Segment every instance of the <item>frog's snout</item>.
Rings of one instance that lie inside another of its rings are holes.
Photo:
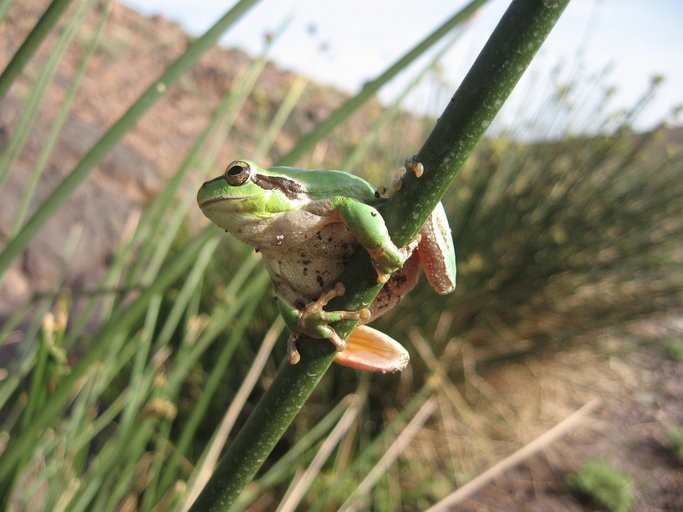
[[[212,179],[204,182],[200,188],[200,190],[205,187],[217,181],[225,180],[225,179],[224,175],[220,175],[215,178]]]

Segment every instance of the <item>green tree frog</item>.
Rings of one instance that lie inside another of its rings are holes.
[[[204,215],[216,224],[242,241],[255,247],[261,254],[275,287],[282,316],[292,333],[288,348],[289,360],[294,365],[299,359],[295,338],[302,334],[330,340],[338,350],[334,361],[353,368],[382,372],[401,371],[410,359],[404,347],[387,335],[364,325],[393,307],[416,284],[421,261],[430,284],[440,294],[450,293],[455,287],[456,269],[454,248],[446,215],[440,203],[429,218],[417,239],[406,247],[400,249],[392,242],[380,212],[387,199],[363,179],[345,172],[331,170],[311,171],[287,167],[262,168],[247,160],[237,160],[229,164],[224,174],[204,183],[198,193],[197,201]],[[369,308],[356,312],[323,310],[328,301],[345,292],[338,279],[349,258],[359,244],[369,253],[379,281],[385,284]],[[341,340],[332,324],[343,319],[358,319],[360,323],[346,340]]]

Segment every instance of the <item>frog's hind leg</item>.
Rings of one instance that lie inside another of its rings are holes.
[[[340,320],[349,319],[359,320],[362,322],[370,320],[370,311],[366,309],[357,312],[347,311],[327,311],[323,309],[331,299],[344,293],[344,286],[340,283],[301,311],[296,311],[298,332],[307,334],[317,338],[325,338],[333,343],[337,351],[335,362],[342,365],[357,369],[385,373],[400,371],[406,367],[409,361],[409,355],[405,348],[386,334],[364,325],[356,326],[345,342],[329,324]],[[299,334],[291,334],[287,347],[290,364],[297,364],[301,358],[296,345]],[[415,278],[411,276],[409,285],[413,286]],[[413,259],[419,264],[418,258]],[[285,311],[293,312],[292,308]]]
[[[403,267],[390,276],[391,278],[380,291],[375,300],[369,306],[372,321],[377,318],[389,310],[402,300],[403,297],[413,289],[418,281],[420,273],[420,259],[417,251],[412,253],[411,257],[407,260]]]

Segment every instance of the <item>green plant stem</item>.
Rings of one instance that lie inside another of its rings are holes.
[[[266,490],[294,474],[303,459],[308,460],[306,453],[312,451],[312,449],[333,427],[352,402],[353,396],[348,396],[333,407],[323,418],[297,440],[296,444],[292,447],[260,477],[258,481],[252,482],[240,496],[238,501],[230,508],[230,512],[240,512],[246,508],[259,496],[263,494]]]
[[[540,2],[536,0],[514,0],[508,9],[417,156],[425,167],[425,175],[418,180],[412,175],[406,176],[404,187],[392,197],[383,213],[387,216],[390,232],[398,245],[404,245],[415,236],[502,105],[569,1],[563,0]],[[301,361],[295,365],[283,364],[277,376],[228,450],[204,490],[190,510],[215,512],[226,511],[256,472],[288,427],[333,360],[332,345],[323,341],[300,338]],[[346,294],[331,303],[329,309],[356,310],[370,303],[380,289],[365,251],[356,251],[340,280],[346,285]],[[355,322],[339,322],[335,326],[341,336],[346,337]]]
[[[409,242],[444,194],[476,144],[496,115],[570,0],[558,0],[542,2],[531,0],[515,0],[509,7],[417,155],[416,160],[422,163],[425,169],[424,176],[418,179],[411,173],[406,174],[401,192],[394,195],[385,215],[389,231],[395,242],[400,246]],[[409,211],[413,214],[408,219],[405,213]]]
[[[74,168],[55,189],[51,195],[41,204],[33,215],[13,239],[9,241],[5,249],[0,255],[0,276],[4,274],[11,263],[28,245],[33,237],[77,187],[151,106],[210,48],[214,45],[223,32],[259,0],[241,0],[198,39],[156,80],[152,84],[95,144]]]
[[[38,22],[17,51],[0,76],[0,99],[4,98],[15,79],[19,76],[32,56],[66,9],[72,0],[53,0]],[[6,11],[9,5],[2,7]]]
[[[237,439],[231,443],[226,454],[223,458],[206,486],[191,508],[191,512],[207,512],[226,511],[249,482],[289,426],[303,404],[316,386],[331,362],[331,358],[324,356],[330,353],[331,344],[317,340],[317,344],[307,344],[307,355],[298,365],[291,365],[285,361],[281,367],[277,376],[240,432]],[[310,352],[318,352],[318,357],[311,357]]]
[[[286,155],[280,159],[279,165],[293,165],[319,141],[329,134],[332,130],[359,108],[382,87],[407,67],[454,28],[468,19],[488,0],[473,0],[460,10],[403,56],[378,77],[366,83],[358,94],[345,103],[311,132],[298,141],[297,145]]]

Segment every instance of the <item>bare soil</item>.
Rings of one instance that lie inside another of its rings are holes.
[[[552,413],[545,415],[559,418],[572,408],[576,408],[593,397],[599,397],[601,405],[593,414],[561,439],[500,477],[453,509],[461,512],[516,511],[545,511],[572,512],[602,510],[598,505],[573,494],[566,482],[567,475],[575,471],[588,459],[601,458],[632,478],[635,501],[634,512],[683,511],[683,464],[675,458],[667,446],[666,430],[673,425],[683,426],[683,364],[670,359],[663,347],[656,342],[648,343],[626,344],[622,341],[613,341],[602,347],[582,347],[541,359],[512,365],[487,377],[487,381],[507,395],[517,394],[518,398],[508,400],[517,411],[517,423],[509,427],[524,430],[523,417],[535,409],[553,409]]]

